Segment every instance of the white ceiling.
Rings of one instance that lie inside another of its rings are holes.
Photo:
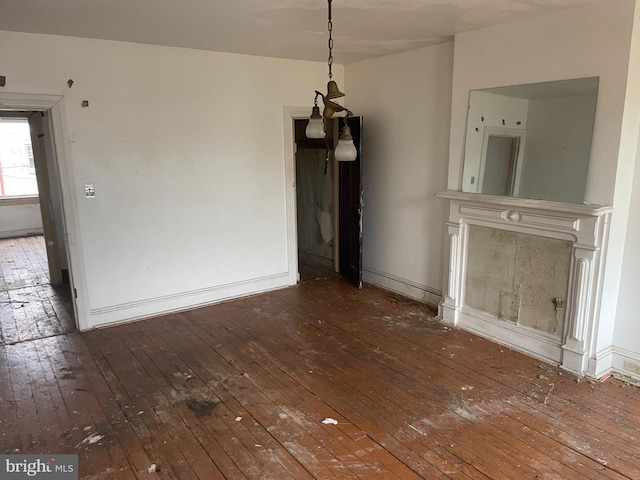
[[[125,41],[285,58],[327,61],[327,0],[0,0],[0,30],[53,34]],[[336,63],[347,63],[442,42],[457,33],[542,15],[594,3],[599,0],[333,0],[334,37],[334,55]]]

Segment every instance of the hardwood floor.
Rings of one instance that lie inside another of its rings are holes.
[[[75,329],[75,325],[68,284],[53,288],[49,281],[47,258],[43,236],[30,236],[0,240],[0,345],[14,343],[68,332]]]
[[[436,479],[640,479],[640,390],[613,379],[603,383],[577,378],[559,369],[434,320],[429,308],[369,285],[359,291],[341,279],[335,277],[308,282],[286,289],[190,311],[84,333],[71,333],[0,347],[0,452],[79,453],[80,479]]]
[[[339,275],[334,271],[333,267],[328,265],[325,261],[316,261],[313,256],[303,254],[298,256],[298,263],[299,277],[301,282],[305,282],[311,280],[316,280],[329,277],[335,277]]]

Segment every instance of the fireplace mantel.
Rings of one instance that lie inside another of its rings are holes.
[[[447,277],[440,312],[443,321],[453,324],[547,360],[558,363],[568,370],[580,374],[588,373],[589,358],[595,355],[595,339],[600,311],[604,253],[612,208],[608,206],[583,204],[575,204],[450,191],[435,194],[449,201],[449,212],[447,224],[448,248]],[[565,328],[562,337],[555,339],[526,327],[507,323],[486,313],[475,311],[465,304],[468,234],[468,228],[472,225],[570,241],[572,245],[572,254],[565,314]]]

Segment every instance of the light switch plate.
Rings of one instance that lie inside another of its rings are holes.
[[[86,198],[95,198],[95,189],[94,184],[85,184],[84,189]]]

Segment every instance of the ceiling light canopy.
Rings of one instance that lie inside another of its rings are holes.
[[[332,28],[333,30],[332,17],[332,0],[328,0],[328,47],[329,51],[328,62],[328,74],[329,80],[327,86],[327,93],[325,94],[315,90],[314,105],[306,130],[306,136],[309,138],[321,139],[326,137],[326,128],[327,120],[333,117],[335,113],[345,112],[343,119],[344,123],[338,143],[334,153],[336,160],[341,161],[354,161],[357,157],[357,150],[354,144],[350,129],[348,125],[348,118],[352,116],[352,112],[333,100],[344,97],[337,84],[332,78],[332,70],[333,58],[332,53],[333,47]],[[318,97],[321,97],[324,105],[323,112],[321,116],[318,105]],[[328,143],[326,151],[330,150]]]

